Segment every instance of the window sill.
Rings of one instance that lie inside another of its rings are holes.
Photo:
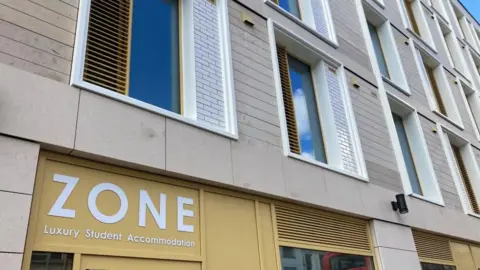
[[[414,193],[410,193],[412,194],[409,194],[409,196],[425,201],[442,207],[445,207],[445,204],[441,202],[436,201],[426,197],[425,196]]]
[[[270,0],[265,0],[265,3],[269,6],[287,17],[314,35],[330,45],[336,49],[339,47],[338,43],[324,36],[315,29],[308,25],[300,19],[296,17],[272,1]]]
[[[417,39],[414,40],[418,40],[422,45],[427,47],[429,49],[436,54],[438,54],[437,50],[430,44],[419,35],[412,29],[409,27],[408,26],[407,31],[411,34]]]
[[[480,215],[472,212],[468,212],[470,213],[467,213],[467,215],[477,218],[479,218],[480,220]]]
[[[369,182],[368,178],[365,177],[360,175],[351,173],[334,167],[324,163],[305,157],[304,156],[289,152],[288,156],[307,163],[318,166],[325,169],[339,173],[346,176],[351,177],[364,182]]]
[[[196,120],[175,113],[155,106],[133,98],[105,89],[89,83],[84,81],[77,83],[71,85],[76,87],[113,99],[138,108],[143,109],[156,114],[179,121],[192,126],[197,127],[210,132],[226,137],[230,139],[238,140],[238,135],[226,131],[200,122]]]
[[[411,95],[410,91],[407,90],[402,87],[401,87],[388,78],[384,76],[382,76],[383,81],[387,83],[404,94],[408,96],[412,96]]]
[[[373,2],[374,2],[383,9],[385,9],[385,4],[384,6],[383,0],[373,0]]]
[[[460,124],[457,123],[447,116],[438,111],[438,110],[435,109],[431,111],[433,112],[433,113],[439,116],[451,124],[460,129],[463,131],[464,130],[464,126]]]
[[[469,79],[459,70],[455,67],[453,67],[453,71],[454,70],[456,74],[454,75],[456,75],[462,79],[466,82],[467,82],[467,85],[471,85],[471,83],[470,79]]]

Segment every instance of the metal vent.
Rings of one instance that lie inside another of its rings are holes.
[[[279,240],[284,241],[294,241],[322,245],[328,245],[345,248],[355,249],[363,251],[371,251],[371,247],[369,237],[367,221],[359,219],[348,217],[319,210],[314,210],[306,208],[300,209],[277,205],[275,208],[278,233]]]
[[[459,149],[455,146],[451,144],[452,151],[460,173],[461,178],[468,196],[469,202],[471,206],[473,212],[477,214],[480,214],[480,209],[476,199],[475,193],[473,188],[464,162]]]
[[[450,243],[448,239],[443,237],[427,233],[416,231],[412,231],[414,240],[419,258],[425,260],[439,260],[449,262],[453,262],[453,258],[450,246]]]
[[[292,153],[301,154],[300,146],[295,115],[295,110],[293,101],[293,97],[291,87],[287,52],[284,48],[277,46],[277,54],[280,73],[283,98],[288,135],[290,150]]]
[[[129,45],[130,41],[131,13],[131,0],[91,0],[91,5],[89,19],[84,71],[83,77],[84,81],[97,85],[122,94],[128,94]]]

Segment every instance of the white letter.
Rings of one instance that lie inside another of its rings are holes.
[[[148,207],[159,228],[165,230],[166,228],[166,195],[160,192],[160,203],[159,207],[160,211],[158,212],[148,194],[146,190],[140,190],[139,213],[139,226],[144,227],[146,226],[146,208]]]
[[[128,208],[128,200],[123,190],[118,186],[111,183],[103,183],[95,186],[90,192],[88,198],[88,206],[91,213],[97,220],[103,223],[109,224],[116,223],[124,218],[127,212]],[[120,200],[120,207],[119,211],[115,214],[111,216],[103,215],[98,209],[96,203],[97,196],[102,192],[107,190],[111,191],[116,193]]]
[[[192,225],[184,225],[184,217],[194,217],[194,215],[193,211],[189,210],[185,210],[184,207],[185,204],[189,205],[193,205],[193,199],[189,198],[181,197],[179,196],[177,199],[177,212],[178,210],[177,217],[177,227],[178,231],[189,232],[194,232],[194,226]]]
[[[66,183],[66,185],[49,212],[48,215],[53,216],[69,218],[75,218],[75,210],[69,209],[64,209],[63,207],[66,202],[73,191],[74,188],[78,182],[79,178],[72,177],[58,174],[54,174],[53,178],[53,182]]]

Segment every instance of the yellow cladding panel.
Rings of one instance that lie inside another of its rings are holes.
[[[480,247],[470,246],[472,254],[472,256],[474,260],[476,267],[475,269],[480,269]]]
[[[457,267],[456,269],[459,270],[468,270],[477,269],[474,262],[471,254],[470,251],[469,245],[459,243],[451,242],[451,246],[453,253],[455,263]]]
[[[66,252],[134,256],[139,254],[143,257],[169,254],[173,255],[200,256],[199,190],[161,183],[95,169],[88,168],[50,160],[46,160],[44,170],[39,170],[40,176],[35,196],[41,198],[34,201],[39,205],[36,217],[33,250],[54,250]],[[102,186],[107,189],[98,193],[95,200],[95,191],[100,191]],[[107,188],[113,187],[120,190],[116,193]],[[140,205],[146,205],[143,215]],[[72,184],[75,178],[79,178],[77,184]],[[194,232],[185,232],[185,228],[192,230]],[[182,223],[178,218],[182,212]],[[123,203],[120,194],[124,192]],[[126,212],[122,215],[122,205]],[[156,221],[152,213],[156,213]],[[114,216],[118,213],[117,218],[107,216]],[[140,203],[141,196],[144,203]],[[179,224],[183,225],[179,230]]]
[[[259,218],[262,244],[263,248],[263,256],[264,268],[261,270],[276,270],[278,269],[276,257],[276,251],[277,247],[275,246],[274,229],[272,219],[272,210],[270,205],[265,203],[259,203]]]
[[[257,227],[254,201],[206,192],[205,197],[206,241],[205,239],[206,246],[207,262],[206,269],[211,270],[260,270],[260,264],[259,247],[257,235]]]
[[[200,270],[202,264],[193,262],[179,262],[162,260],[142,259],[134,259],[114,257],[100,256],[82,256],[81,261],[81,270],[98,269],[133,270],[131,269],[140,270],[165,269],[172,270]]]

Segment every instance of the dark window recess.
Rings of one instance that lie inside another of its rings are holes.
[[[37,252],[33,251],[31,259],[30,270],[72,270],[73,266],[73,254],[61,253],[41,252]]]

